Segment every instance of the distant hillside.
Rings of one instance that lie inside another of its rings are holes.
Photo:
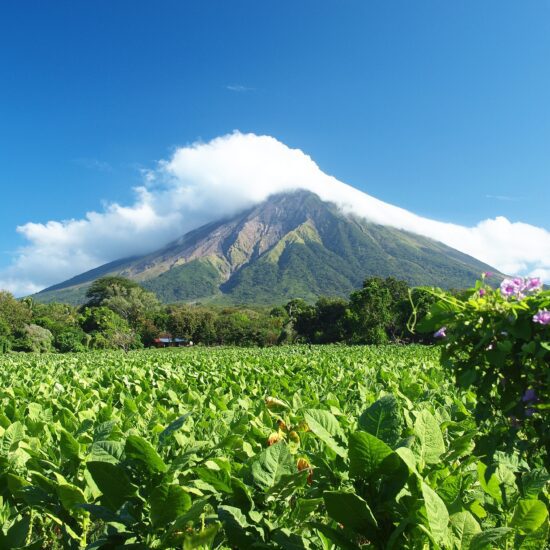
[[[89,282],[107,274],[116,274],[131,278],[156,293],[162,301],[274,304],[299,297],[310,301],[321,295],[346,296],[369,276],[392,276],[405,280],[412,285],[432,285],[447,288],[463,288],[473,284],[482,271],[496,271],[489,266],[439,242],[394,228],[370,223],[363,219],[342,213],[335,205],[323,201],[315,194],[304,190],[272,196],[264,202],[232,218],[211,223],[190,232],[156,252],[140,257],[117,260],[42,291],[34,297],[40,301],[62,301],[81,304]]]

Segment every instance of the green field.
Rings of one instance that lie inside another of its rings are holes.
[[[545,548],[548,520],[545,506],[547,475],[514,455],[496,451],[490,458],[483,450],[483,434],[471,414],[477,401],[474,393],[459,389],[439,364],[437,349],[418,346],[355,347],[337,346],[260,349],[213,348],[56,355],[12,354],[0,358],[0,548],[321,548],[533,548]]]

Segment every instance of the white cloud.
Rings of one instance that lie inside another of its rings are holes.
[[[550,232],[542,228],[500,217],[484,220],[472,227],[430,220],[372,197],[322,172],[311,158],[298,149],[291,149],[273,137],[234,133],[204,143],[197,143],[176,149],[170,160],[160,161],[155,168],[144,173],[144,186],[135,189],[136,199],[129,207],[111,203],[103,212],[89,212],[84,219],[49,222],[45,224],[29,223],[17,228],[28,242],[9,268],[0,273],[0,286],[19,294],[24,294],[63,280],[109,261],[154,250],[187,231],[207,222],[227,216],[261,201],[274,193],[303,188],[316,192],[322,199],[335,202],[345,211],[363,216],[376,223],[388,225],[431,237],[473,256],[509,274],[535,274],[550,279]]]
[[[256,89],[249,87],[245,86],[241,84],[229,84],[225,86],[226,89],[233,92],[246,92],[253,91]]]
[[[501,201],[508,202],[515,202],[519,201],[524,200],[525,197],[512,196],[504,195],[495,195],[487,194],[485,197],[488,199]]]
[[[102,172],[112,172],[113,170],[112,166],[107,162],[98,159],[92,158],[78,158],[74,159],[74,163],[87,169]]]

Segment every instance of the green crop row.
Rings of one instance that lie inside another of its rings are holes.
[[[0,548],[55,548],[124,549],[259,548],[312,549],[400,548],[485,549],[502,548],[545,549],[548,533],[548,473],[533,454],[528,461],[516,451],[484,451],[484,429],[473,416],[479,399],[472,390],[458,387],[441,366],[437,349],[422,346],[346,347],[294,347],[263,349],[188,349],[53,356],[4,355],[0,371]]]

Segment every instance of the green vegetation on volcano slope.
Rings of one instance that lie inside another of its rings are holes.
[[[345,214],[336,205],[323,201],[313,193],[301,190],[272,196],[263,202],[230,218],[207,224],[188,233],[158,250],[144,256],[117,260],[42,291],[33,297],[40,302],[65,301],[75,304],[84,303],[85,288],[95,280],[106,275],[120,275],[140,282],[155,293],[162,302],[207,300],[225,304],[279,305],[297,297],[312,302],[324,295],[344,297],[361,285],[365,277],[393,277],[404,280],[411,286],[438,286],[444,288],[464,288],[473,284],[482,271],[496,271],[491,267],[435,240]]]
[[[459,389],[439,364],[437,351],[430,347],[297,347],[244,350],[231,348],[112,352],[61,356],[24,354],[3,356],[0,374],[0,548],[244,548],[333,549],[370,548],[445,548],[478,549],[501,548],[544,548],[548,531],[548,476],[535,453],[526,460],[514,453],[486,452],[484,427],[476,425],[471,413],[476,404],[475,393]]]

